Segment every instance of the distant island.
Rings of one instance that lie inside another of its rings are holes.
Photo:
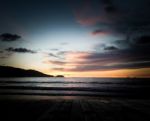
[[[0,66],[0,77],[65,77],[62,75],[56,75],[58,76],[48,75],[43,73],[35,70],[27,70],[19,68],[17,68],[6,66]]]
[[[58,75],[55,77],[65,77],[62,75]]]

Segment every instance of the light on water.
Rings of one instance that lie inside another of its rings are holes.
[[[0,93],[12,94],[16,94],[39,95],[67,95],[84,95],[86,96],[91,95],[95,96],[108,95],[126,95],[135,94],[139,93],[139,89],[142,92],[150,88],[148,79],[139,79],[111,78],[44,78],[37,78],[33,77],[35,78],[1,78],[0,81],[1,92]]]

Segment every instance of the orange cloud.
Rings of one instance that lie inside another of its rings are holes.
[[[84,72],[80,71],[76,72],[63,71],[57,70],[51,70],[44,73],[56,75],[61,74],[65,75],[65,77],[107,77],[116,78],[121,77],[119,78],[124,77],[122,78],[130,77],[145,78],[150,78],[150,68],[143,68],[139,69],[125,69],[119,70],[103,71],[92,71]]]
[[[143,77],[145,76],[146,77],[150,75],[145,70],[150,68],[150,62],[148,61],[143,61],[145,60],[147,56],[145,54],[145,58],[143,58],[143,55],[138,54],[133,56],[130,50],[130,53],[127,51],[116,50],[114,51],[108,51],[103,53],[91,52],[70,51],[67,51],[65,52],[63,61],[60,60],[62,59],[52,60],[47,60],[43,63],[50,65],[51,69],[51,72],[59,74],[60,73],[64,73],[71,76],[80,76],[103,77],[125,77],[132,76],[139,77],[137,76]],[[142,55],[142,59],[141,57]]]
[[[76,14],[77,22],[82,25],[87,25],[85,26],[90,25],[94,25],[100,22],[101,21],[105,21],[100,17],[99,16],[89,17],[85,16]]]
[[[51,60],[47,60],[42,63],[48,64],[52,66],[54,66],[53,70],[58,70],[56,71],[60,70],[63,71],[61,70],[66,71],[71,70],[76,68],[82,64],[86,61],[86,57],[90,54],[86,52],[77,52],[69,51],[71,52],[66,52],[65,55],[65,61]]]

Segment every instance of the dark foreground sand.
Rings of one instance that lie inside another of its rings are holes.
[[[7,96],[9,97],[4,96],[0,96],[0,121],[150,121],[150,99],[133,99],[107,98],[81,97],[67,97],[65,96],[59,97],[53,96],[55,97],[37,96]]]

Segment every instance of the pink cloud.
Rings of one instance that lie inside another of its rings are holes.
[[[139,54],[135,54],[133,50],[133,52],[129,50],[117,50],[115,51],[108,51],[104,53],[93,52],[78,52],[80,51],[75,52],[71,51],[72,52],[67,51],[65,55],[66,55],[64,60],[49,60],[45,62],[46,64],[50,65],[51,68],[52,66],[52,70],[57,71],[63,71],[70,72],[93,71],[105,71],[109,70],[128,69],[148,68],[147,67],[149,68],[149,62],[147,61],[143,61],[143,56],[139,51]],[[148,55],[146,55],[145,58],[146,59]]]
[[[101,9],[100,8],[102,7],[96,8],[94,7],[96,6],[92,6],[93,1],[91,0],[83,0],[83,4],[81,5],[77,8],[75,8],[74,13],[78,23],[82,25],[94,25],[100,22],[106,22],[108,21],[104,15],[102,15],[103,13]]]
[[[108,35],[112,33],[109,31],[100,30],[96,30],[92,32],[92,35]]]

